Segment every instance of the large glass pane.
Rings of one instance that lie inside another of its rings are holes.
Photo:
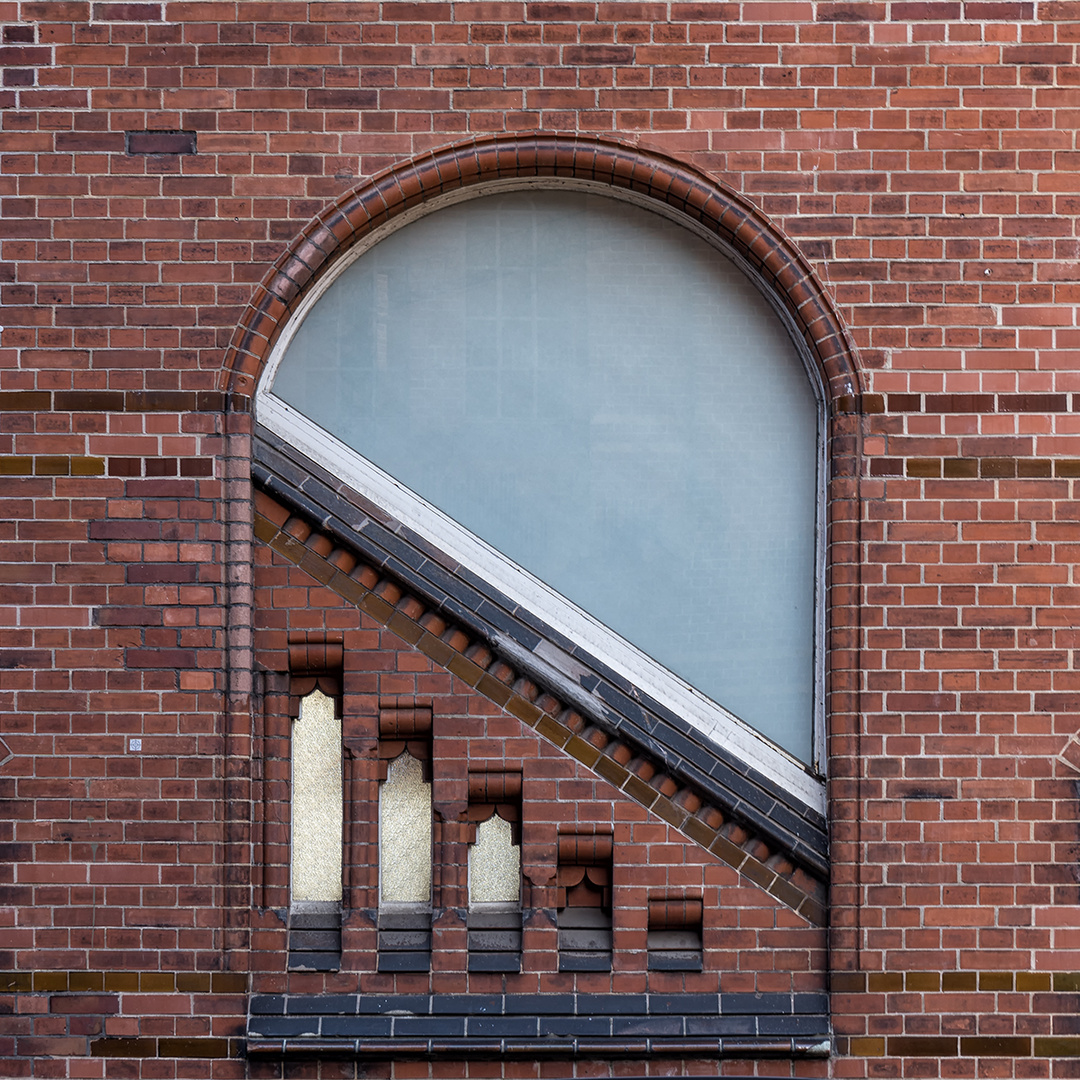
[[[495,194],[439,210],[389,235],[349,267],[312,308],[286,350],[272,392],[700,690],[805,761],[810,761],[814,694],[815,545],[818,407],[810,380],[783,322],[740,270],[709,243],[666,218],[620,201],[578,192],[549,190]]]

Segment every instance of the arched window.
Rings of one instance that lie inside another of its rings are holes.
[[[820,677],[819,589],[823,394],[790,318],[721,242],[669,215],[593,185],[537,186],[516,181],[433,199],[371,232],[310,289],[276,344],[258,389],[257,420],[423,539],[443,565],[491,585],[562,654],[579,649],[789,790],[808,791],[806,771],[819,771]]]

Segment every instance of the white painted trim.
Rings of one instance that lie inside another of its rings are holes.
[[[280,399],[260,388],[257,404],[258,421],[406,526],[498,589],[514,603],[522,605],[558,632],[598,657],[646,693],[681,716],[707,739],[719,744],[820,813],[825,814],[824,785],[797,760],[577,606]]]

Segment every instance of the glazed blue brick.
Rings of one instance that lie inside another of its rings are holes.
[[[354,995],[315,994],[307,996],[295,997],[289,996],[287,1003],[287,1013],[291,1015],[319,1013],[324,1015],[335,1014],[351,1015],[356,1013],[358,998]]]
[[[252,995],[249,1004],[249,1013],[261,1015],[283,1014],[285,1010],[285,995]]]
[[[319,1033],[320,1016],[299,1016],[295,1017],[275,1016],[250,1017],[247,1032],[248,1037],[258,1036],[270,1038],[282,1038],[302,1036],[316,1037]]]
[[[427,995],[360,995],[358,1001],[358,1010],[360,1014],[371,1013],[384,1013],[391,1012],[404,1013],[425,1014],[429,1012],[431,998]]]
[[[325,1037],[370,1038],[374,1037],[389,1038],[392,1034],[393,1018],[386,1016],[364,1015],[366,1016],[327,1016],[322,1019],[321,1034]]]
[[[501,1015],[503,1011],[502,997],[497,995],[435,994],[431,1000],[431,1013],[436,1014],[480,1015]]]
[[[792,995],[779,993],[737,993],[737,994],[720,994],[720,1010],[722,1014],[788,1015],[792,1013]]]
[[[398,1037],[421,1037],[426,1038],[449,1037],[459,1037],[465,1035],[465,1019],[459,1016],[447,1017],[435,1017],[431,1016],[409,1017],[394,1016],[393,1021],[393,1036]]]
[[[539,1016],[539,1032],[541,1037],[553,1036],[566,1037],[571,1036],[608,1037],[612,1032],[612,1017],[591,1017]]]
[[[752,1036],[757,1034],[757,1017],[753,1015],[736,1015],[732,1016],[688,1016],[685,1022],[687,1036]]]
[[[467,1020],[467,1034],[471,1037],[535,1037],[538,1033],[539,1018],[520,1016],[469,1016]]]
[[[684,1018],[680,1016],[652,1016],[616,1017],[612,1019],[612,1032],[617,1037],[629,1037],[633,1036],[644,1037],[676,1037],[684,1035]]]

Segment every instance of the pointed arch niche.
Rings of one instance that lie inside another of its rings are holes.
[[[858,386],[842,326],[802,256],[738,195],[667,159],[591,139],[530,137],[468,143],[389,171],[327,209],[295,242],[256,294],[230,349],[225,379],[232,394],[254,398],[256,433],[295,465],[309,466],[410,551],[384,544],[416,585],[460,616],[472,606],[492,643],[534,676],[604,717],[606,684],[815,816],[824,815],[826,531],[838,430],[829,418],[858,410]],[[255,470],[273,489],[275,466]],[[465,583],[474,602],[455,595],[454,581]],[[295,473],[283,486],[303,492]]]

